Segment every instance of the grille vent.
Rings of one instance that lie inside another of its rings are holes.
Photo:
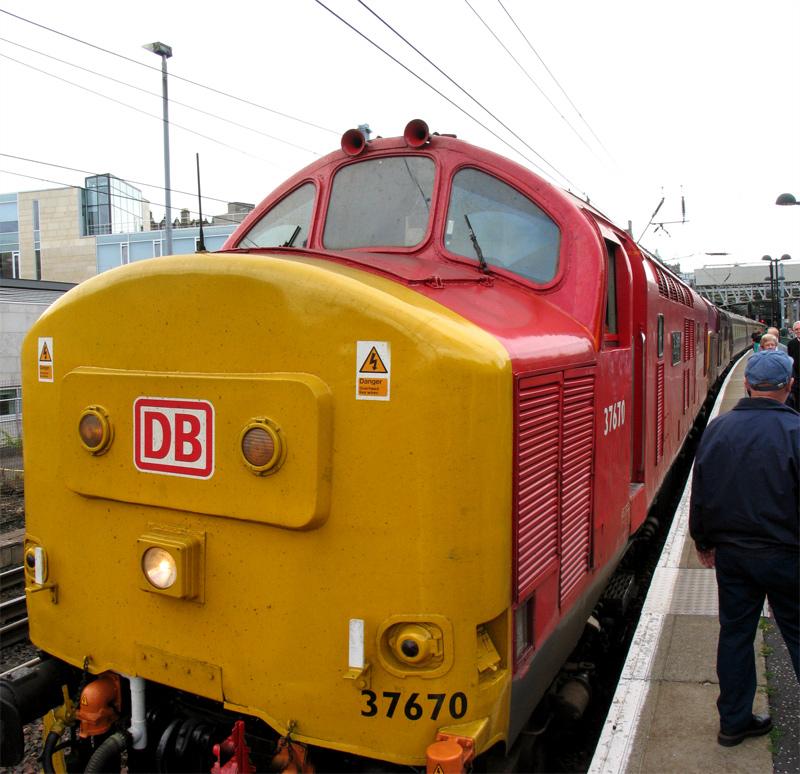
[[[656,370],[656,399],[655,403],[656,413],[656,464],[660,461],[664,454],[664,432],[665,414],[664,391],[664,362],[658,362]]]
[[[594,400],[594,373],[590,368],[534,377],[521,377],[517,383],[517,463],[515,487],[515,589],[518,600],[523,599],[541,577],[555,567],[561,556],[561,601],[565,599],[589,569],[591,545],[591,515],[593,488]]]
[[[676,301],[690,307],[694,306],[692,295],[688,288],[657,265],[653,263],[651,265],[656,275],[659,293],[663,297]]]

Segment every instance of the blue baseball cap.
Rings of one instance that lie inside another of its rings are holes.
[[[776,350],[767,350],[756,353],[749,358],[745,370],[745,376],[751,388],[757,391],[776,391],[785,388],[791,379],[793,361],[786,353]]]

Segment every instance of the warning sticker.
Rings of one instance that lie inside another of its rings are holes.
[[[387,369],[380,356],[375,346],[372,346],[366,358],[359,369],[360,373],[379,373],[384,374],[388,373]]]
[[[358,341],[356,355],[356,399],[363,400],[381,400],[388,401],[390,397],[391,367],[391,351],[389,342],[373,341]]]
[[[38,380],[41,382],[54,382],[53,373],[53,341],[52,337],[39,337],[38,342]]]

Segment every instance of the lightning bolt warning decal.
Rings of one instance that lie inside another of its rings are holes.
[[[388,401],[390,397],[391,371],[391,350],[389,342],[373,341],[357,341],[356,354],[356,400],[377,400]]]

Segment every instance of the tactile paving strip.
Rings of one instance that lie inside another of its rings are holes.
[[[685,569],[662,567],[654,577],[650,587],[645,608],[647,612],[667,614],[697,615],[718,616],[718,599],[715,572],[704,569]]]

